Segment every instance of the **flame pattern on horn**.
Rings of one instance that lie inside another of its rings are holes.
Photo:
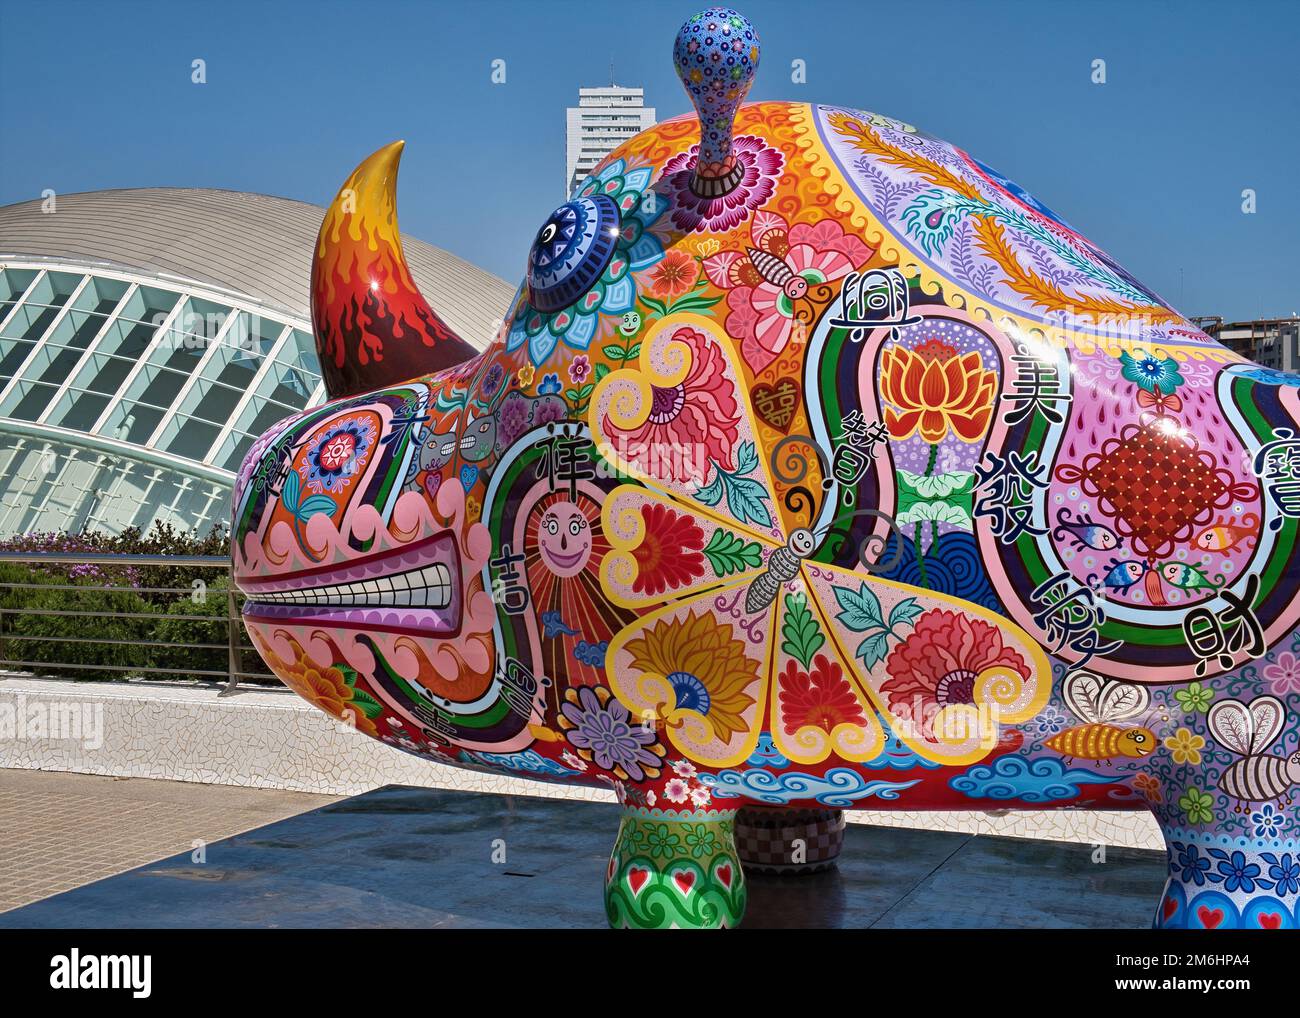
[[[416,288],[403,253],[396,212],[396,178],[404,142],[398,140],[373,153],[353,171],[327,210],[316,244],[311,283],[312,322],[327,391],[332,398],[357,394],[446,368],[475,357],[478,352],[457,334],[432,310]]]

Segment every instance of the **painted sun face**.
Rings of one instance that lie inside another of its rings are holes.
[[[545,512],[538,529],[538,541],[542,561],[553,574],[562,577],[573,577],[586,566],[592,551],[592,533],[587,519],[579,507],[571,502],[560,502],[552,506]]]

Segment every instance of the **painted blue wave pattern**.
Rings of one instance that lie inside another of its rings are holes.
[[[975,766],[949,780],[950,787],[970,797],[1003,800],[1017,799],[1033,803],[1040,803],[1074,798],[1079,795],[1079,784],[1104,784],[1116,781],[1116,776],[1079,769],[1067,769],[1060,759],[1048,758],[1031,760],[1018,756],[1003,756],[990,766]]]
[[[701,774],[699,779],[709,787],[717,798],[745,797],[773,804],[781,804],[798,799],[810,799],[827,806],[850,807],[858,800],[871,797],[887,800],[897,799],[900,792],[918,783],[920,779],[904,782],[892,782],[881,780],[867,781],[858,773],[847,768],[834,768],[823,776],[796,772],[775,773],[762,769],[742,771],[726,770],[715,775]]]
[[[511,754],[501,754],[466,751],[461,752],[461,759],[489,766],[503,767],[512,770],[535,774],[543,774],[561,776],[575,775],[579,772],[564,767],[555,761],[544,758],[534,750],[530,749],[525,751]]]

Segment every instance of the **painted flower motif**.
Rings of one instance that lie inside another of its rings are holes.
[[[1263,668],[1262,674],[1269,681],[1272,691],[1279,696],[1284,697],[1292,693],[1300,693],[1300,661],[1293,653],[1285,651],[1278,654],[1276,662]]]
[[[564,764],[571,769],[581,772],[585,772],[588,768],[588,763],[571,751],[566,749],[561,754],[561,759]]]
[[[1193,883],[1197,886],[1203,886],[1208,882],[1218,882],[1223,878],[1210,872],[1212,863],[1210,859],[1202,855],[1195,844],[1187,844],[1182,846],[1178,853],[1177,860],[1177,865],[1181,871],[1184,881]]]
[[[1204,737],[1193,734],[1188,728],[1180,727],[1175,733],[1164,740],[1164,745],[1170,752],[1176,764],[1189,764],[1196,765],[1201,762],[1202,756],[1201,750],[1207,745]]]
[[[500,362],[494,362],[489,368],[485,375],[481,384],[481,389],[485,397],[490,398],[498,389],[504,376],[504,368]]]
[[[936,714],[945,707],[958,704],[974,704],[982,697],[981,688],[993,677],[1026,679],[1031,675],[1029,665],[1017,651],[1006,646],[998,627],[956,611],[932,609],[919,617],[907,637],[892,650],[886,660],[887,679],[880,686],[894,714],[919,725],[925,738],[934,741],[933,726]]]
[[[692,857],[698,859],[713,855],[717,848],[717,837],[714,825],[705,823],[684,825],[684,842],[689,849]]]
[[[669,300],[682,296],[694,287],[699,277],[699,263],[689,253],[677,248],[667,251],[660,263],[649,274],[649,292],[656,297]]]
[[[1125,379],[1137,385],[1148,393],[1157,394],[1169,394],[1186,381],[1179,372],[1175,361],[1171,358],[1165,358],[1142,349],[1135,349],[1132,354],[1126,351],[1121,353],[1122,374]]]
[[[652,858],[672,859],[680,854],[682,843],[681,837],[666,824],[649,825],[645,835],[645,844]]]
[[[705,565],[702,553],[704,546],[704,533],[694,518],[657,503],[647,503],[641,508],[645,534],[631,553],[637,564],[637,575],[632,585],[634,592],[642,594],[661,594],[667,590],[685,586],[704,575]]]
[[[572,382],[576,384],[581,385],[589,376],[591,372],[591,366],[587,355],[580,355],[573,360],[569,367],[569,376]]]
[[[560,721],[569,742],[583,759],[595,762],[599,768],[611,771],[621,778],[636,781],[659,776],[664,751],[653,728],[632,723],[627,708],[612,696],[609,690],[603,687],[568,688],[561,706]]]
[[[802,671],[795,660],[789,660],[780,678],[779,696],[783,726],[787,734],[793,735],[805,727],[818,727],[830,734],[840,724],[864,725],[866,720],[858,700],[844,675],[840,664],[823,654],[816,654],[810,673]]]
[[[642,635],[628,641],[625,648],[632,658],[632,666],[648,674],[662,677],[676,696],[672,711],[691,710],[707,718],[718,738],[724,743],[747,728],[746,713],[756,700],[748,690],[755,683],[757,666],[745,653],[746,643],[736,637],[731,625],[721,622],[709,611],[691,612],[683,618],[661,619],[645,629]]]
[[[1040,740],[1044,740],[1064,730],[1070,723],[1068,716],[1054,705],[1049,703],[1038,715],[1026,722],[1023,726],[1026,732]]]
[[[325,713],[367,735],[378,738],[379,732],[373,720],[364,711],[355,688],[349,684],[342,670],[336,666],[322,667],[310,658],[306,652],[296,641],[289,640],[295,656],[293,662],[282,658],[274,650],[271,643],[252,634],[262,655],[275,674],[291,689],[301,697]]]
[[[1285,817],[1270,803],[1266,803],[1261,809],[1251,814],[1251,821],[1254,825],[1256,836],[1263,838],[1277,838]]]
[[[544,375],[538,390],[541,395],[557,394],[561,391],[562,385],[556,373],[548,373]]]
[[[1178,805],[1186,814],[1190,823],[1195,824],[1209,824],[1213,819],[1213,797],[1193,787],[1188,789],[1178,801]]]
[[[698,808],[704,808],[710,803],[712,796],[712,792],[707,786],[701,785],[697,785],[690,791],[690,797],[692,804]]]
[[[518,385],[522,388],[526,388],[532,384],[535,374],[535,368],[530,364],[526,363],[518,369],[517,374]]]
[[[1203,713],[1207,711],[1214,695],[1213,689],[1198,682],[1192,682],[1184,689],[1179,690],[1174,693],[1175,699],[1185,713]]]
[[[374,443],[375,431],[373,424],[363,417],[345,419],[330,427],[311,441],[307,447],[304,464],[298,469],[309,488],[318,493],[325,491],[338,493],[348,485],[366,458]]]
[[[649,473],[676,481],[698,480],[695,457],[705,457],[731,470],[732,454],[739,437],[739,404],[723,353],[701,330],[683,325],[672,334],[672,341],[684,347],[689,366],[683,379],[674,386],[649,385],[651,399],[636,417],[641,422],[629,428],[619,427],[608,414],[603,421],[604,434],[623,442],[623,456]],[[665,455],[664,449],[676,454]]]
[[[717,252],[720,248],[720,242],[715,238],[707,238],[696,242],[695,249],[700,258],[705,258]]]
[[[634,309],[639,285],[643,285],[646,274],[664,257],[663,243],[656,231],[656,223],[665,213],[669,203],[659,200],[641,200],[652,182],[653,168],[649,166],[630,167],[625,159],[614,159],[580,185],[574,198],[601,192],[615,202],[620,215],[620,232],[613,257],[598,281],[573,304],[554,313],[543,313],[524,300],[518,302],[506,336],[506,349],[510,352],[526,345],[530,362],[539,368],[561,344],[577,353],[587,351],[598,336],[611,334],[624,314]]]
[[[869,260],[874,250],[830,218],[814,224],[800,223],[790,227],[784,218],[762,211],[755,216],[751,228],[751,244],[746,251],[723,251],[704,260],[704,269],[711,282],[728,293],[727,331],[740,342],[743,357],[756,372],[764,369],[785,349],[798,323],[802,326],[815,316],[807,294],[812,286],[840,279]]]
[[[1269,864],[1268,877],[1274,883],[1277,894],[1291,894],[1300,893],[1300,862],[1289,852],[1279,856],[1273,853],[1262,853],[1261,858]]]
[[[665,798],[674,803],[680,804],[686,802],[689,796],[690,785],[685,781],[678,778],[672,778],[665,783],[664,790]]]
[[[1148,801],[1158,803],[1163,801],[1163,794],[1158,780],[1152,775],[1144,772],[1137,775],[1133,780],[1133,788]]]
[[[696,777],[698,773],[697,769],[694,764],[683,758],[676,761],[671,762],[671,767],[675,775],[681,778],[689,780]]]
[[[654,807],[658,798],[654,790],[648,790],[646,793],[646,802],[649,807]]]
[[[942,360],[927,360],[906,347],[896,345],[885,350],[881,357],[880,380],[882,399],[886,402],[885,423],[891,437],[902,442],[919,432],[924,441],[936,445],[951,432],[964,442],[974,442],[982,438],[988,426],[994,403],[997,380],[996,373],[983,367],[981,355],[976,351]]]
[[[1258,880],[1263,870],[1257,863],[1248,862],[1244,853],[1238,850],[1232,852],[1228,858],[1220,861],[1217,868],[1224,877],[1223,886],[1227,892],[1240,891],[1252,894],[1258,881],[1266,888],[1270,886],[1270,882]]]
[[[672,225],[681,232],[726,233],[739,225],[772,197],[785,163],[782,153],[755,136],[741,135],[733,139],[732,153],[743,169],[740,181],[728,194],[714,199],[695,195],[691,185],[699,150],[698,144],[669,160],[664,166],[660,181],[662,194],[671,210]]]

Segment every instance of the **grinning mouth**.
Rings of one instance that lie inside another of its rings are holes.
[[[243,613],[249,618],[270,621],[309,621],[334,626],[427,636],[450,637],[459,633],[462,619],[461,560],[452,534],[445,530],[437,535],[371,555],[340,563],[266,577],[238,576],[235,582],[248,597]]]

